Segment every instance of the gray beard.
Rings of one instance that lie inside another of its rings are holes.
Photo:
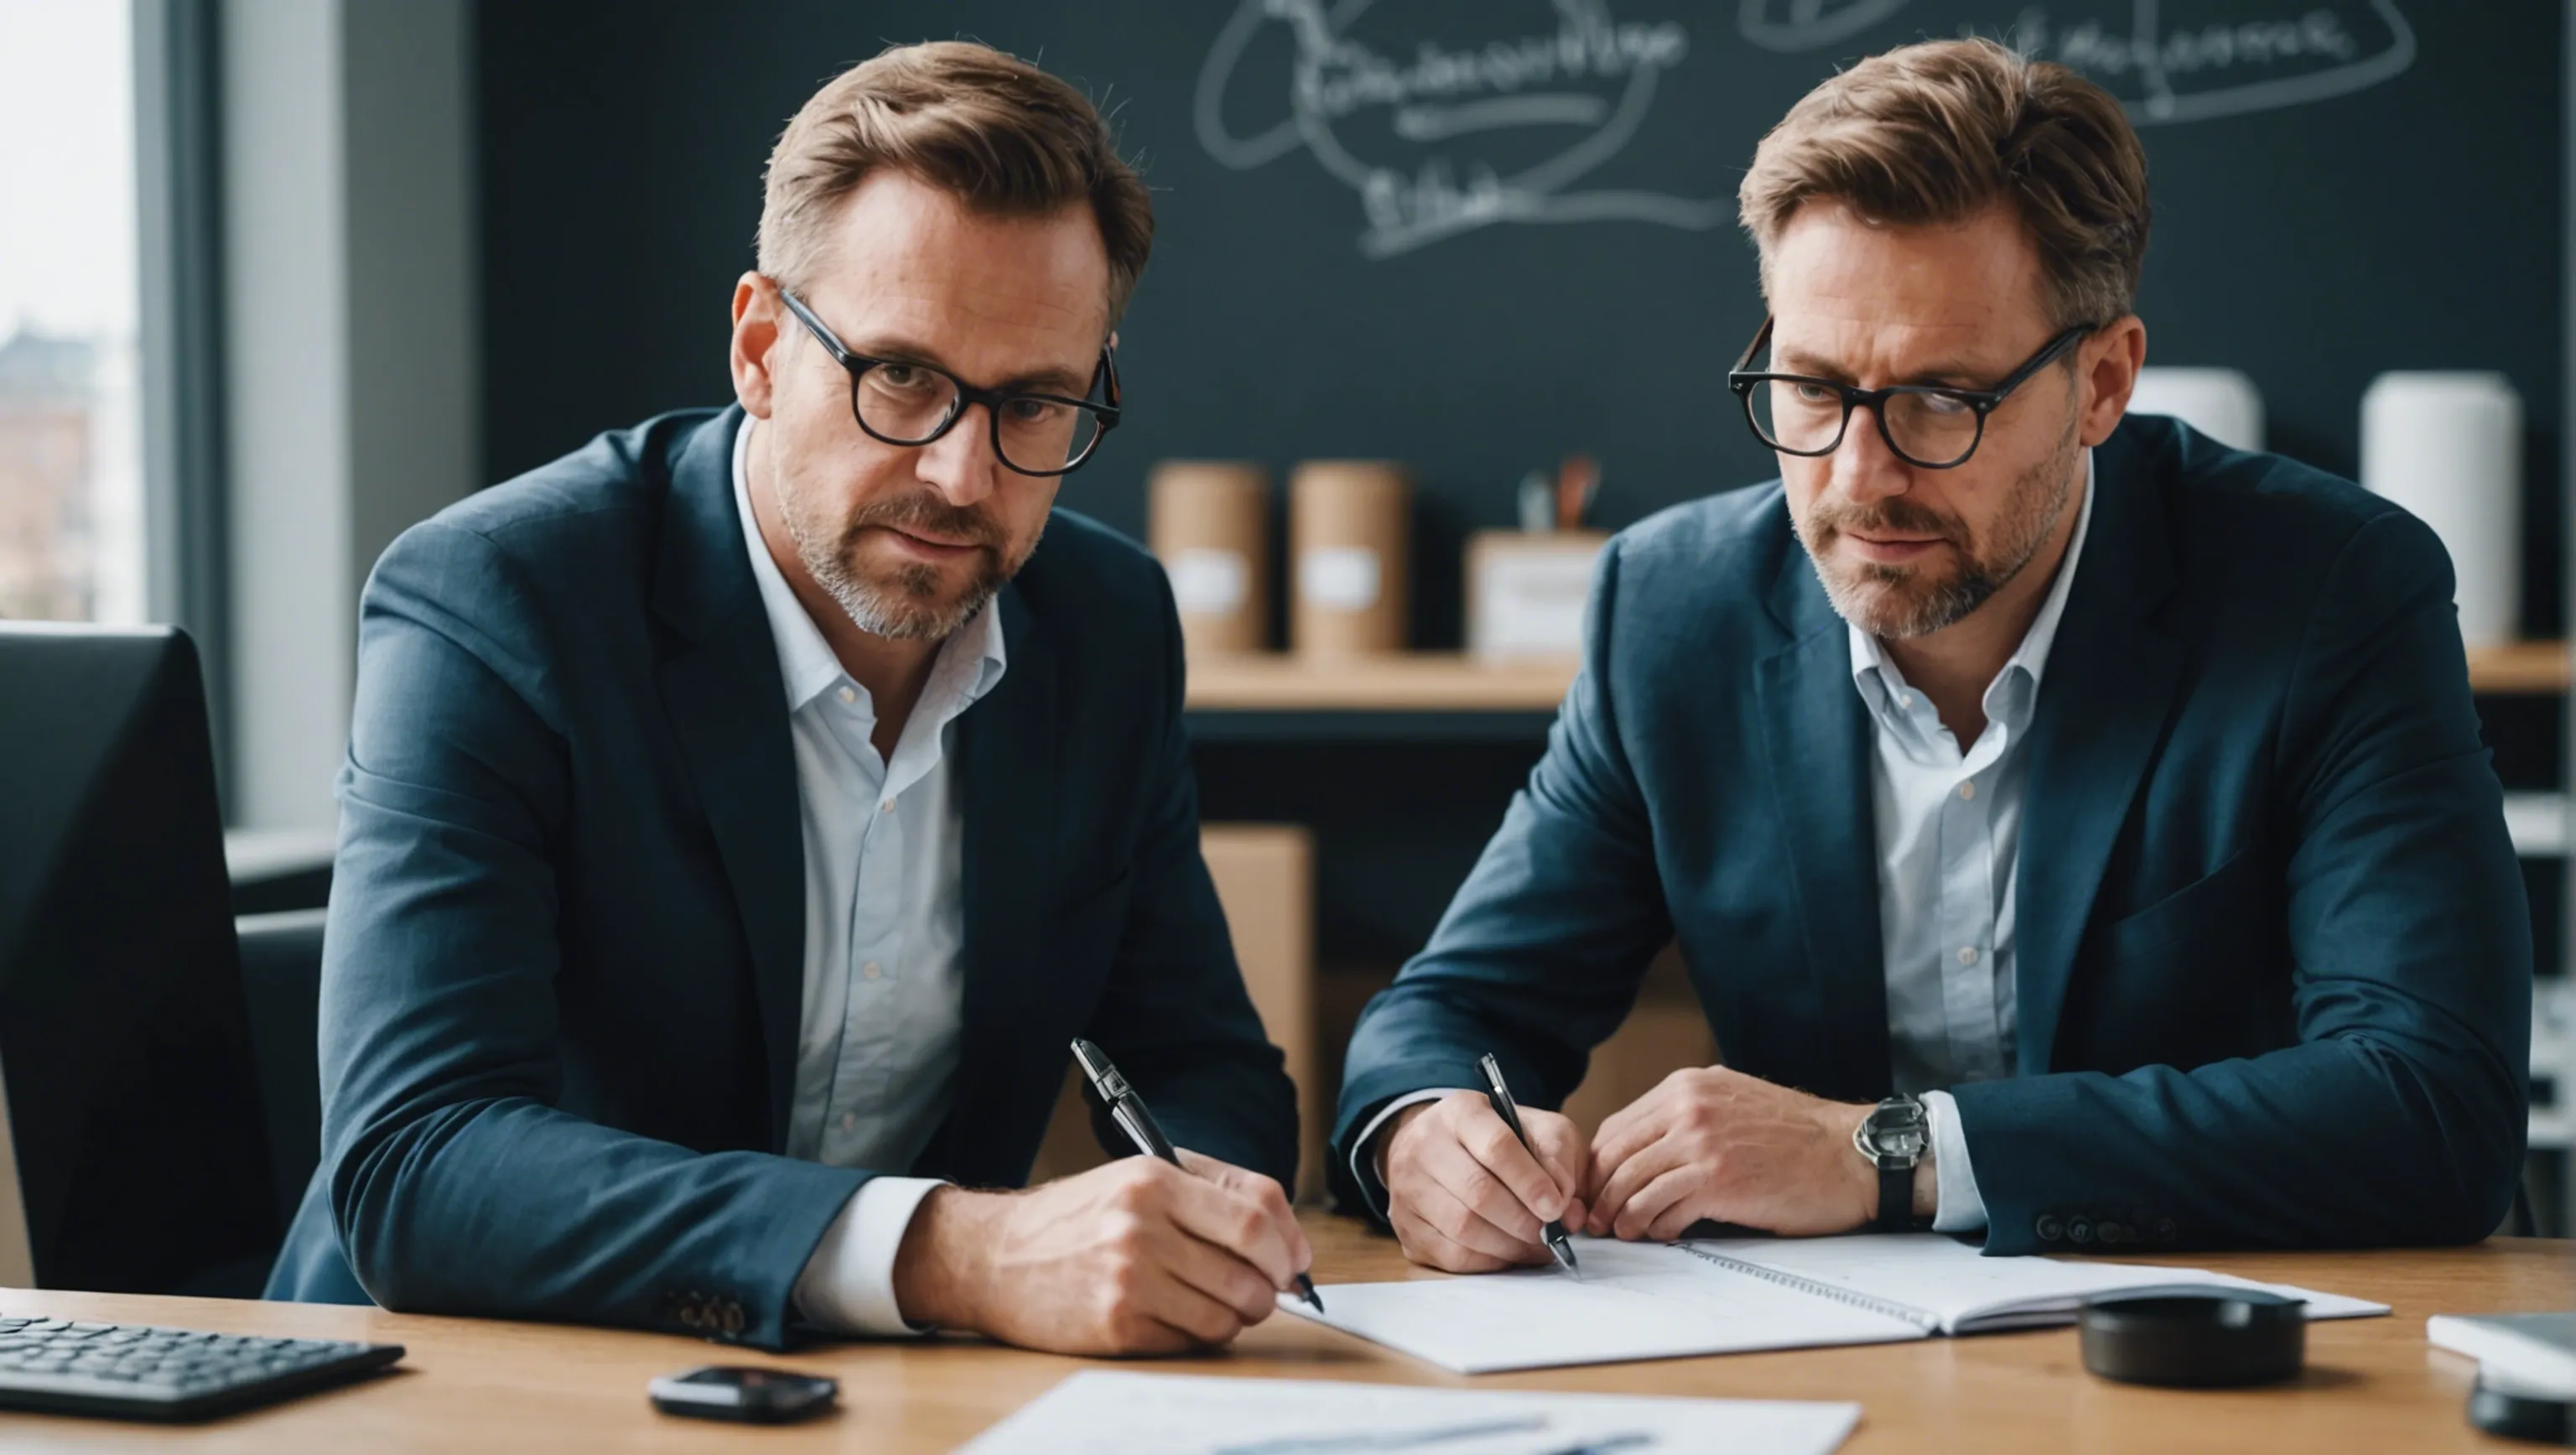
[[[1025,554],[999,572],[981,577],[955,600],[943,606],[936,601],[939,575],[928,567],[903,567],[892,584],[864,582],[849,567],[845,550],[849,537],[829,541],[812,528],[779,472],[771,472],[781,520],[808,572],[861,631],[889,640],[943,641],[974,618],[1027,558]]]
[[[1899,641],[1929,635],[1965,619],[2021,573],[2055,531],[2071,496],[2078,451],[2073,447],[2075,422],[2071,420],[2057,452],[2014,482],[2015,515],[2002,522],[2005,533],[1996,556],[1979,557],[1954,540],[1959,566],[1954,576],[1926,587],[1906,568],[1865,565],[1843,578],[1829,570],[1808,541],[1809,562],[1835,611],[1851,625],[1882,640]],[[2023,509],[2054,477],[2057,483],[2038,510]]]

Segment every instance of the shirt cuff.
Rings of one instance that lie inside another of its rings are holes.
[[[1936,1174],[1936,1207],[1933,1227],[1936,1232],[1957,1233],[1980,1231],[1988,1225],[1987,1212],[1975,1180],[1970,1155],[1953,1097],[1947,1091],[1931,1090],[1921,1094],[1929,1122]]]
[[[1377,1221],[1386,1222],[1390,1211],[1384,1204],[1384,1183],[1374,1166],[1372,1145],[1378,1133],[1390,1119],[1405,1108],[1442,1098],[1458,1088],[1441,1087],[1418,1090],[1392,1099],[1365,1126],[1352,1144],[1351,1167],[1355,1183],[1373,1204],[1372,1211]]]
[[[831,1332],[867,1336],[908,1336],[932,1332],[929,1326],[912,1324],[902,1316],[894,1291],[894,1264],[908,1226],[922,1199],[944,1183],[938,1179],[878,1176],[863,1184],[825,1232],[794,1287],[794,1304],[804,1318]]]

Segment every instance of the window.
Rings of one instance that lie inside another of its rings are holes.
[[[0,617],[134,622],[144,619],[147,572],[137,346],[138,297],[131,7],[116,0],[0,0]]]

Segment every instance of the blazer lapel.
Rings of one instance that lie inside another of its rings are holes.
[[[2120,831],[2166,726],[2183,667],[2183,647],[2153,625],[2153,613],[2174,587],[2157,464],[2135,428],[2124,427],[2095,451],[2094,516],[2034,709],[2028,783],[2018,852],[2015,967],[2017,1073],[2027,1076],[2047,1073],[2074,958]]]
[[[742,414],[735,408],[697,429],[673,466],[655,585],[655,612],[676,630],[677,648],[658,669],[657,682],[664,708],[694,780],[740,914],[752,966],[766,1058],[771,1151],[785,1149],[803,993],[804,872],[796,769],[776,648],[750,567],[731,481],[732,447]]]
[[[999,684],[957,720],[957,746],[964,834],[962,874],[965,970],[961,1009],[960,1056],[951,1111],[922,1162],[922,1173],[990,1184],[1017,1183],[1027,1168],[1010,1164],[1010,1138],[997,1136],[997,1118],[1017,1101],[1009,1088],[1042,1073],[1050,1092],[1067,1056],[1066,1047],[1023,1045],[1030,1020],[1022,1006],[1039,964],[1041,929],[1055,877],[1057,746],[1054,662],[1018,590],[1007,586],[988,608],[1000,612],[1008,666]]]
[[[1866,710],[1852,679],[1846,629],[1824,595],[1802,550],[1792,541],[1775,582],[1771,608],[1793,640],[1756,667],[1759,714],[1769,778],[1781,812],[1805,946],[1818,993],[1826,1079],[1803,1089],[1837,1099],[1876,1099],[1886,1094],[1891,1076],[1879,907],[1876,841],[1868,781],[1871,746]]]

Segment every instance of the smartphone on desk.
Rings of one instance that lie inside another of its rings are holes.
[[[830,1378],[756,1366],[710,1366],[651,1380],[648,1390],[653,1407],[667,1414],[751,1423],[785,1423],[809,1418],[831,1410],[837,1398],[837,1382]]]

